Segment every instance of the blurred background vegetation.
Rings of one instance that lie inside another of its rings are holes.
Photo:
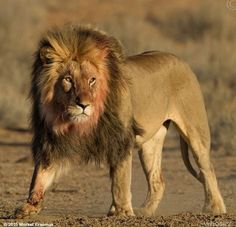
[[[227,8],[227,0],[128,0],[90,0],[84,1],[72,0],[68,1],[58,0],[0,0],[0,127],[28,127],[28,120],[30,109],[30,103],[27,98],[29,90],[30,74],[34,51],[41,36],[46,30],[54,26],[59,26],[69,22],[81,24],[92,24],[106,31],[121,40],[127,55],[141,52],[147,50],[158,50],[171,52],[182,58],[190,64],[199,79],[206,103],[212,135],[212,148],[223,154],[236,155],[236,72],[235,68],[236,60],[236,10]]]

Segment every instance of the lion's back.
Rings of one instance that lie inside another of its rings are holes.
[[[143,126],[145,130],[151,134],[161,125],[163,121],[171,116],[176,115],[177,111],[181,111],[186,107],[191,107],[194,102],[198,105],[199,112],[204,112],[204,106],[201,91],[196,77],[188,65],[183,61],[174,55],[172,54],[156,51],[149,51],[138,55],[127,57],[125,64],[124,69],[131,81],[130,86],[134,115],[138,122]]]

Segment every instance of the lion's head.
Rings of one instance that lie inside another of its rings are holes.
[[[81,134],[89,132],[97,123],[100,116],[103,112],[107,102],[108,96],[113,96],[119,86],[116,84],[123,79],[118,77],[118,65],[123,59],[122,49],[118,41],[102,32],[86,27],[73,27],[69,26],[62,29],[57,29],[49,33],[40,41],[40,46],[36,54],[36,58],[33,70],[32,90],[34,106],[34,116],[38,109],[38,114],[41,119],[58,134],[63,134],[72,129],[78,130]]]

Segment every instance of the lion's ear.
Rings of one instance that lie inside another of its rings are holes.
[[[124,60],[124,54],[122,45],[120,41],[115,38],[111,36],[110,38],[109,36],[110,49],[115,55],[117,59],[117,60],[122,61]]]
[[[100,40],[97,44],[97,46],[100,51],[100,55],[101,59],[103,59],[107,58],[109,54],[111,54],[119,61],[123,61],[124,59],[124,55],[123,48],[119,40],[118,40],[112,36],[105,36],[104,40]]]
[[[51,53],[52,51],[50,47],[49,46],[45,46],[41,48],[39,52],[40,58],[43,63],[48,63],[51,57]]]

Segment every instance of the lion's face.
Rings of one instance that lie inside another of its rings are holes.
[[[66,68],[60,77],[55,85],[55,93],[54,104],[56,109],[60,109],[64,120],[69,121],[73,123],[79,123],[87,121],[94,115],[94,111],[97,111],[96,106],[97,99],[96,98],[97,94],[100,89],[101,83],[96,67],[90,63],[85,61],[81,64],[74,62],[70,63]]]
[[[72,61],[62,64],[58,67],[56,79],[53,86],[51,86],[48,95],[52,94],[51,100],[42,105],[42,111],[45,117],[46,121],[50,123],[57,132],[64,133],[72,128],[77,128],[80,130],[88,131],[88,128],[91,128],[95,126],[100,116],[104,109],[104,104],[107,92],[107,78],[103,71],[87,60],[83,60],[82,62]]]

